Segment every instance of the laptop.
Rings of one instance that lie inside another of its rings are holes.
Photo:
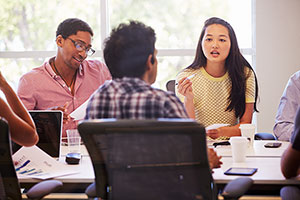
[[[35,123],[38,135],[39,135],[39,141],[36,145],[52,157],[57,157],[57,159],[60,155],[61,140],[63,121],[63,113],[62,111],[54,110],[30,110],[29,112]],[[12,144],[13,152],[16,152],[21,146],[15,143]]]

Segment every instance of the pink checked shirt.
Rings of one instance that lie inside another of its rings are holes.
[[[74,97],[65,82],[53,71],[48,61],[43,64],[42,66],[35,68],[21,77],[18,88],[18,95],[28,110],[45,110],[57,106],[62,106],[69,102],[66,113],[70,114],[72,112],[89,98],[92,93],[107,80],[111,80],[111,75],[106,65],[96,60],[85,60],[80,67],[76,77]],[[77,128],[77,121],[70,121],[69,123],[63,125],[63,137],[67,136],[65,130]]]

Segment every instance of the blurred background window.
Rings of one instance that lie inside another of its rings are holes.
[[[58,24],[66,18],[75,17],[79,18],[87,22],[93,29],[94,35],[92,44],[97,53],[89,59],[98,59],[103,61],[102,54],[103,41],[109,34],[112,28],[116,27],[120,23],[127,22],[130,20],[138,20],[154,28],[157,36],[156,48],[158,49],[158,76],[154,86],[165,90],[165,83],[170,79],[174,79],[179,71],[188,66],[193,60],[200,33],[203,26],[204,21],[210,17],[216,16],[224,19],[232,25],[236,33],[240,47],[242,52],[255,69],[255,41],[254,6],[255,0],[163,0],[88,0],[84,1],[74,0],[12,0],[8,1],[0,0],[1,7],[0,8],[0,69],[9,82],[16,89],[20,76],[35,67],[39,66],[48,58],[56,55],[55,34]]]

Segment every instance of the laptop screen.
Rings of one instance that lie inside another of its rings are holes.
[[[30,110],[29,112],[35,123],[38,135],[39,135],[39,141],[37,145],[40,148],[48,154],[53,157],[59,157],[60,153],[60,146],[63,121],[63,115],[62,111],[54,110]],[[13,152],[17,151],[20,147],[19,145],[15,144],[13,144]]]

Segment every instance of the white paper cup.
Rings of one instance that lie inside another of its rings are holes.
[[[77,129],[69,129],[71,130],[66,130],[68,143],[68,149],[69,153],[80,153],[81,139],[80,135]]]
[[[254,124],[240,124],[241,136],[245,137],[251,142],[249,143],[251,147],[252,145],[253,147],[253,144],[255,133],[256,128]]]
[[[232,154],[233,162],[238,163],[240,163],[245,162],[246,158],[247,145],[248,141],[246,137],[236,136],[232,137],[231,137],[229,141],[231,145]]]

